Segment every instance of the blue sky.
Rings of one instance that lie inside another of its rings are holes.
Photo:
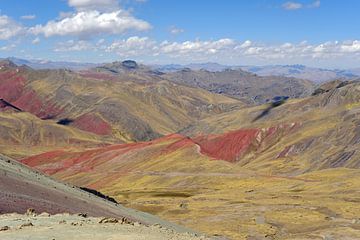
[[[98,62],[131,59],[146,63],[169,63],[216,62],[232,65],[301,64],[320,67],[343,68],[359,67],[360,53],[360,19],[358,15],[360,1],[354,0],[297,0],[293,1],[271,0],[254,0],[250,1],[226,0],[219,1],[191,0],[35,0],[2,0],[0,7],[0,57],[16,56],[21,58],[63,61]]]

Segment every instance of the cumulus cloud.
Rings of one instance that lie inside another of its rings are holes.
[[[36,15],[23,15],[22,17],[21,15],[21,19],[26,20],[32,20],[36,18]]]
[[[44,25],[38,25],[29,29],[34,35],[42,34],[47,37],[56,36],[56,35],[63,36],[71,35],[81,37],[89,37],[101,34],[121,34],[127,31],[132,30],[144,31],[150,29],[151,25],[145,21],[136,18],[124,10],[120,9],[114,12],[108,12],[102,13],[96,10],[80,12],[75,13],[58,21],[51,21]]]
[[[235,42],[234,40],[226,38],[215,41],[199,41],[201,40],[193,41],[187,41],[179,43],[177,42],[172,42],[172,43],[165,41],[160,44],[160,49],[161,53],[173,55],[174,56],[192,54],[214,54],[223,51],[227,49],[231,49],[234,46]]]
[[[147,37],[141,37],[135,36],[127,39],[119,40],[114,42],[109,46],[106,49],[107,52],[116,52],[119,56],[128,57],[143,55],[157,55],[158,53],[158,47],[155,41],[150,39]]]
[[[297,10],[303,8],[303,5],[301,3],[295,2],[287,2],[283,4],[282,7],[286,10]]]
[[[185,58],[203,58],[207,56],[211,56],[220,55],[223,53],[230,51],[235,47],[235,40],[225,38],[213,41],[199,41],[201,40],[178,42],[172,42],[166,41],[158,42],[147,37],[139,37],[135,36],[127,39],[119,40],[114,42],[106,48],[107,52],[117,53],[119,56],[126,57],[149,56],[164,56],[172,58],[178,58],[176,57]]]
[[[0,15],[0,40],[6,40],[19,35],[22,33],[23,33],[24,29],[22,26],[6,15]]]
[[[241,42],[226,38],[217,40],[201,41],[201,40],[178,42],[163,41],[159,42],[146,37],[135,37],[137,36],[126,39],[118,40],[105,47],[106,52],[116,53],[122,57],[147,57],[151,56],[166,59],[174,59],[182,61],[201,61],[218,60],[233,61],[256,60],[255,62],[273,63],[276,62],[300,62],[309,60],[324,59],[339,59],[346,57],[360,56],[360,41],[357,40],[340,42],[336,41],[317,44],[310,44],[304,41],[299,43],[284,43],[275,45],[259,43],[248,40]]]

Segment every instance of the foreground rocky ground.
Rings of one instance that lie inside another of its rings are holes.
[[[84,215],[76,215],[64,214],[50,215],[46,213],[39,214],[41,215],[31,214],[24,215],[18,214],[8,214],[0,215],[0,239],[5,240],[50,240],[59,240],[84,239],[91,240],[95,239],[128,240],[128,239],[135,240],[159,240],[163,239],[184,240],[209,239],[203,236],[199,236],[189,233],[177,233],[172,230],[159,226],[161,225],[146,226],[136,222],[127,221],[126,219],[102,218],[87,217]]]

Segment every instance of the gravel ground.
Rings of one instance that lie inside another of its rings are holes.
[[[197,236],[192,233],[178,233],[172,230],[156,225],[146,226],[136,222],[132,222],[125,219],[90,217],[66,214],[61,214],[51,215],[44,213],[38,215],[29,213],[24,215],[18,214],[8,214],[0,215],[0,240],[73,240],[71,239],[102,240],[153,240],[169,239],[176,240],[185,240],[210,239],[204,236]]]

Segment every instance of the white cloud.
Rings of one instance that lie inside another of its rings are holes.
[[[185,32],[184,31],[184,29],[179,28],[175,26],[171,26],[170,29],[170,33],[175,35],[178,34]]]
[[[41,38],[37,37],[36,38],[32,40],[32,44],[36,44],[40,43],[40,39]]]
[[[104,11],[108,10],[112,11],[118,9],[119,7],[118,1],[116,0],[68,0],[68,5],[75,8],[79,11],[96,10],[104,10]]]
[[[119,56],[128,57],[143,55],[157,55],[158,53],[158,48],[155,41],[151,40],[147,37],[139,37],[135,36],[127,39],[119,40],[114,42],[109,46],[106,49],[107,52],[116,52]]]
[[[106,52],[116,53],[123,58],[130,57],[146,58],[155,57],[169,61],[175,61],[173,59],[184,62],[203,61],[245,61],[268,64],[281,63],[286,64],[302,62],[303,63],[312,60],[316,61],[321,60],[351,58],[360,55],[360,40],[340,42],[336,41],[317,44],[310,44],[305,41],[298,43],[266,44],[254,42],[248,40],[241,42],[226,38],[217,40],[201,41],[200,40],[179,42],[172,42],[168,41],[158,42],[147,37],[130,37],[130,38],[116,41],[105,47]]]
[[[231,39],[226,38],[215,41],[198,41],[200,40],[192,41],[186,41],[181,43],[175,42],[170,43],[170,42],[165,41],[161,43],[159,47],[160,47],[161,53],[163,53],[175,56],[187,54],[212,54],[220,52],[230,48],[234,46],[235,45],[235,41]]]
[[[36,15],[25,15],[20,17],[22,18],[20,19],[27,20],[32,20],[36,18]]]
[[[19,35],[22,33],[23,33],[24,29],[22,26],[6,15],[0,15],[0,40],[6,40]]]
[[[42,34],[47,37],[56,36],[54,35],[64,36],[71,35],[81,37],[89,37],[101,34],[121,34],[127,31],[132,30],[144,31],[150,29],[151,25],[145,21],[136,18],[126,11],[120,9],[114,12],[110,12],[102,13],[96,10],[80,12],[75,13],[58,21],[51,21],[44,25],[38,25],[30,29],[30,32],[37,35]]]
[[[351,53],[356,52],[360,52],[360,41],[358,40],[354,40],[356,41],[349,42],[345,42],[345,43],[341,45],[341,48],[340,46],[341,51]]]
[[[247,40],[240,45],[235,48],[236,49],[249,48],[252,44],[253,43],[249,40]]]
[[[97,53],[97,56],[113,56],[115,53],[123,59],[131,58],[150,63],[158,62],[167,63],[171,62],[182,63],[211,61],[229,64],[259,65],[274,64],[311,64],[318,65],[323,63],[342,64],[348,63],[360,60],[360,40],[342,41],[330,41],[316,44],[312,44],[304,41],[298,43],[288,42],[276,44],[267,44],[248,40],[244,41],[237,41],[232,39],[226,38],[215,40],[196,40],[179,42],[173,41],[157,41],[148,37],[133,36],[128,38],[116,40],[112,42],[107,39],[100,38],[92,41],[74,40],[59,43],[54,50],[57,52],[71,52],[82,51],[86,53],[89,51]]]
[[[303,5],[301,3],[295,2],[287,2],[283,4],[282,7],[286,10],[297,10],[303,8]]]
[[[116,41],[106,48],[106,51],[116,53],[120,56],[125,58],[128,57],[137,57],[142,56],[146,57],[153,56],[163,56],[173,58],[191,58],[193,59],[206,58],[206,56],[217,56],[221,55],[226,52],[230,52],[235,46],[235,41],[231,39],[226,38],[214,41],[200,41],[200,40],[180,42],[168,42],[170,41],[157,42],[147,37],[139,37],[135,36],[130,38]]]

